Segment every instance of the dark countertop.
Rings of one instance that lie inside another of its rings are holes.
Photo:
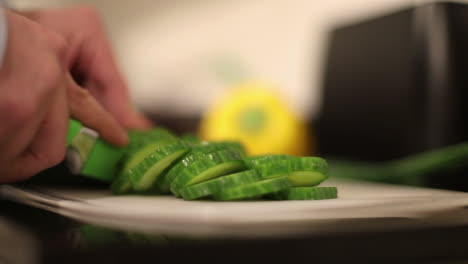
[[[362,228],[356,228],[360,232],[342,232],[295,237],[271,239],[228,240],[230,239],[203,240],[139,234],[102,228],[80,223],[46,211],[6,201],[1,201],[0,232],[0,263],[135,263],[160,260],[178,261],[183,260],[212,260],[226,262],[244,262],[245,260],[282,261],[289,263],[306,259],[311,261],[330,262],[381,262],[431,263],[468,261],[468,253],[466,247],[468,240],[468,225],[455,224],[450,226],[422,226],[418,228],[406,229],[394,228],[399,225],[389,225],[388,229],[370,229],[364,232]],[[402,219],[360,219],[341,223],[358,227],[375,225],[376,221],[392,223],[408,220]]]

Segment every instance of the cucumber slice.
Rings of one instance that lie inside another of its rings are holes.
[[[130,178],[129,180],[127,174],[120,174],[113,182],[111,186],[111,189],[112,193],[117,195],[122,194],[128,193],[132,191],[132,185],[130,181]]]
[[[166,139],[164,140],[156,140],[143,146],[139,146],[131,147],[130,148],[127,152],[126,158],[124,161],[123,167],[122,171],[126,171],[132,168],[143,161],[144,159],[159,148],[163,146],[177,141],[173,139]]]
[[[149,190],[153,186],[157,179],[160,174],[176,160],[185,153],[189,150],[186,144],[182,142],[176,142],[176,143],[167,145],[159,148],[153,152],[145,158],[137,165],[124,172],[130,180],[135,191],[145,191]]]
[[[144,131],[140,130],[134,130],[129,132],[129,136],[130,142],[127,148],[127,152],[133,152],[149,144],[157,142],[171,142],[177,140],[177,137],[163,129],[154,129],[149,131],[145,130]]]
[[[182,136],[181,135],[180,139],[195,145],[203,143],[202,142],[202,140],[195,134],[186,134]]]
[[[276,161],[281,160],[293,159],[295,157],[290,155],[274,154],[276,155],[261,155],[253,156],[245,158],[245,162],[247,167],[250,169],[256,168],[258,166],[267,163]]]
[[[161,182],[157,185],[159,185],[161,189],[161,193],[167,193],[171,189],[170,187],[176,176],[180,174],[182,170],[190,164],[200,159],[207,154],[212,153],[218,151],[227,150],[231,150],[239,152],[244,157],[247,155],[244,146],[240,142],[230,141],[224,141],[210,142],[204,141],[199,144],[192,146],[191,151],[187,153],[184,157],[171,168],[168,171],[161,179]],[[175,194],[175,190],[172,192]]]
[[[191,150],[184,155],[173,167],[169,168],[167,172],[160,179],[158,183],[159,188],[161,193],[169,193],[171,184],[176,177],[185,167],[194,162],[203,158],[207,154],[218,151],[226,150],[230,150],[237,151],[242,154],[246,154],[241,144],[234,142],[214,142],[216,143],[205,142],[201,143],[201,144],[193,146]]]
[[[195,153],[210,153],[214,151],[225,150],[233,150],[238,152],[244,155],[246,155],[246,151],[244,147],[240,142],[230,141],[217,141],[215,142],[203,142],[199,144],[192,147],[192,152]]]
[[[141,142],[147,142],[152,140],[165,139],[163,138],[170,139],[177,139],[177,137],[167,129],[165,128],[160,127],[156,127],[148,130],[133,130],[129,131],[129,134],[130,140],[136,143]]]
[[[232,188],[226,189],[214,194],[213,196],[215,200],[237,200],[258,197],[267,194],[280,191],[285,190],[291,187],[287,177],[279,177],[277,178],[269,179],[256,182]]]
[[[172,138],[176,139],[177,138],[169,129],[162,127],[155,127],[147,131],[143,131],[144,134],[149,135],[149,137],[156,138],[166,137],[167,138]]]
[[[169,170],[167,174],[168,182],[171,183],[175,178],[184,168],[197,161],[205,158],[205,156],[211,153],[221,151],[229,151],[230,149],[225,146],[222,146],[218,144],[207,144],[209,145],[198,146],[192,147],[191,151],[186,154],[182,159]],[[234,148],[233,151],[237,151]],[[238,154],[241,155],[242,153]]]
[[[314,186],[318,185],[322,182],[327,178],[326,174],[322,173],[323,172],[307,171],[295,171],[288,174],[288,179],[293,187],[308,186]]]
[[[337,198],[337,187],[294,187],[287,190],[282,191],[273,193],[267,197],[275,200],[313,200],[332,199]]]
[[[270,178],[279,176],[283,176],[290,173],[300,171],[309,171],[318,172],[322,173],[326,175],[328,170],[327,162],[323,159],[318,157],[295,157],[282,160],[271,160],[260,165],[255,167],[264,178]]]
[[[160,192],[161,193],[166,193],[170,192],[171,186],[171,184],[176,177],[180,172],[185,167],[184,164],[190,164],[195,161],[197,160],[195,155],[187,155],[187,152],[186,155],[178,159],[180,160],[176,162],[175,161],[173,166],[168,168],[168,171],[162,175],[161,176],[159,180],[157,185]]]
[[[171,184],[171,191],[177,195],[177,190],[192,185],[211,179],[228,174],[241,171],[245,169],[245,165],[242,159],[242,154],[238,152],[229,150],[225,150],[197,156],[197,160],[187,164],[182,160],[183,168],[174,179]]]
[[[180,196],[179,189],[193,185],[199,183],[212,179],[229,174],[241,171],[245,169],[244,161],[236,160],[234,161],[229,161],[220,163],[212,166],[203,171],[198,174],[193,174],[189,176],[190,172],[181,174],[181,177],[185,177],[187,179],[192,178],[185,183],[181,183],[180,187],[176,185],[174,186],[171,185],[171,192],[178,197]]]
[[[261,180],[260,175],[254,170],[247,170],[213,179],[200,183],[184,188],[179,190],[179,194],[186,200],[192,200],[211,195],[223,189],[236,187],[244,184],[256,182]]]
[[[279,157],[268,160],[265,160],[259,165],[254,166],[255,168],[264,179],[287,176],[290,182],[293,187],[304,186],[316,186],[328,178],[328,167],[326,162],[324,159],[316,157]]]

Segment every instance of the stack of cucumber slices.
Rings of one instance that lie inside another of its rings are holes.
[[[337,187],[316,187],[328,178],[328,168],[327,163],[324,159],[317,157],[298,157],[287,155],[272,155],[248,156],[242,144],[232,141],[222,141],[212,142],[202,141],[193,135],[178,137],[165,128],[156,128],[148,131],[131,131],[130,136],[130,143],[123,158],[120,163],[119,174],[113,182],[111,187],[114,194],[171,194],[186,200],[208,199],[217,200],[244,200],[261,199],[284,200],[316,200],[337,198]]]

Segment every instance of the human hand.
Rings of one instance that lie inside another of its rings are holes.
[[[97,130],[103,138],[112,143],[119,145],[124,145],[128,141],[126,132],[108,112],[103,109],[90,93],[75,84],[69,75],[67,67],[66,43],[63,37],[32,21],[12,12],[5,10],[5,15],[8,27],[8,37],[6,51],[3,63],[0,69],[0,119],[3,123],[0,127],[0,148],[2,152],[0,158],[0,182],[9,182],[23,180],[45,169],[55,165],[63,160],[66,148],[66,136],[70,116],[80,120],[84,124]]]
[[[111,49],[102,25],[95,10],[88,7],[81,7],[77,8],[72,8],[49,10],[25,11],[21,13],[27,17],[56,32],[64,37],[67,42],[67,55],[69,59],[68,63],[70,68],[75,75],[79,79],[79,83],[95,97],[121,124],[127,128],[138,129],[143,129],[151,127],[151,122],[136,111],[131,105],[127,86],[120,72],[112,55]]]

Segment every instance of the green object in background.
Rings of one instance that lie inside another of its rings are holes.
[[[98,133],[90,129],[85,127],[78,121],[71,119],[67,136],[67,144],[68,148],[67,153],[67,164],[72,173],[78,174],[105,182],[112,182],[117,174],[118,164],[126,148],[120,148],[112,145],[99,138]]]
[[[161,234],[153,233],[136,232],[130,231],[113,229],[105,227],[87,224],[78,227],[79,238],[78,243],[79,247],[85,249],[96,249],[102,247],[108,247],[114,245],[120,245],[130,247],[134,246],[138,247],[143,246],[157,246],[164,247],[162,246],[183,245],[185,244],[190,245],[194,245],[199,244],[205,241],[204,239],[193,237],[185,237],[169,236]]]
[[[80,238],[80,242],[83,246],[92,248],[99,246],[106,246],[112,244],[118,243],[123,241],[125,237],[122,232],[118,231],[108,228],[91,225],[84,225],[79,228]]]
[[[428,173],[439,172],[468,165],[468,142],[466,142],[431,151],[429,151],[392,161],[377,163],[356,162],[335,160],[329,159],[330,167],[330,173],[331,177],[356,179],[370,181],[420,186],[426,186],[429,184],[426,176]]]
[[[333,199],[338,197],[338,192],[336,187],[292,187],[290,189],[278,192],[272,193],[267,197],[274,200],[316,200]]]

